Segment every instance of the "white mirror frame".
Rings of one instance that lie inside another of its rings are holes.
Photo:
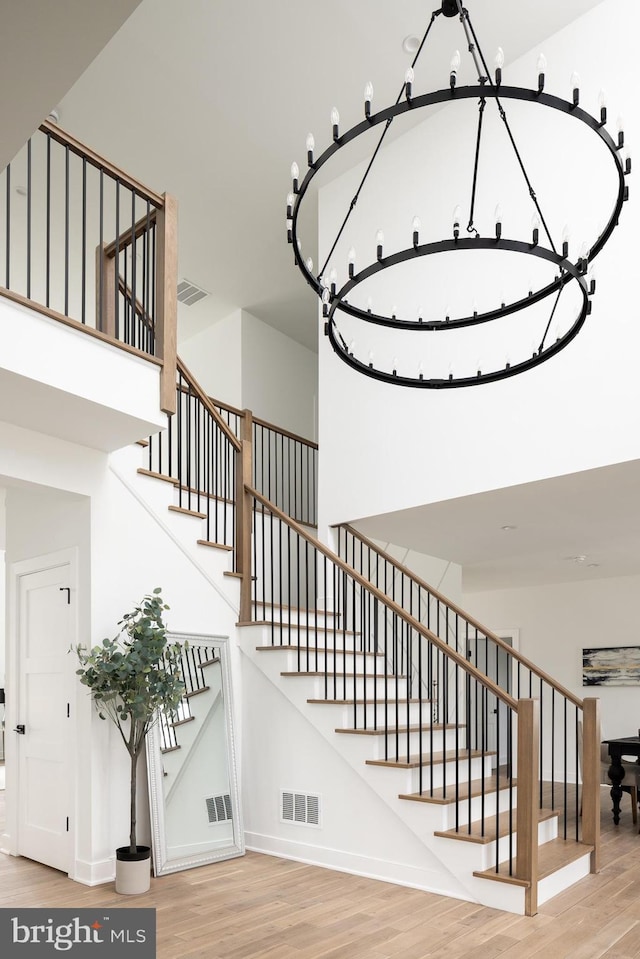
[[[237,770],[234,731],[231,675],[229,661],[228,636],[167,632],[167,641],[209,646],[219,652],[224,700],[226,739],[229,773],[229,785],[233,814],[233,841],[227,846],[214,848],[208,853],[172,859],[168,859],[164,794],[164,774],[162,758],[160,724],[156,723],[147,734],[146,745],[154,876],[161,876],[196,867],[241,856],[245,854],[244,835]]]

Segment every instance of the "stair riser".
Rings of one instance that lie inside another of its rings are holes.
[[[386,671],[385,663],[382,657],[369,654],[347,652],[321,651],[303,648],[291,650],[273,651],[263,654],[278,656],[282,671],[327,671],[332,677],[334,673],[339,677],[346,673],[371,673],[369,681],[372,692],[376,684],[383,684],[382,676]],[[374,673],[374,668],[378,675],[376,680]]]
[[[487,817],[495,815],[497,811],[502,812],[508,810],[511,802],[510,792],[507,788],[497,793],[486,794],[484,798],[484,815]],[[471,799],[469,815],[469,803],[467,799],[460,801],[458,820],[459,824],[465,824],[470,820],[475,821],[480,819],[483,813],[483,806],[482,797],[478,796]],[[446,807],[445,829],[455,828],[456,823],[456,816],[455,803]],[[513,805],[517,800],[517,789],[515,785],[512,791]],[[496,796],[497,798],[497,810],[496,807]]]
[[[393,698],[386,708],[384,703],[372,704],[341,705],[333,703],[326,705],[330,709],[337,728],[368,727],[384,727],[386,718],[386,726],[392,726],[423,723],[428,722],[430,715],[430,704],[423,704],[421,711],[419,703],[398,702],[397,708]]]
[[[431,730],[427,729],[422,731],[422,738],[417,731],[405,732],[397,734],[391,733],[384,734],[375,737],[375,745],[372,751],[371,758],[378,759],[401,757],[422,753],[432,752],[445,752],[455,748],[456,740],[456,729],[450,729],[446,730],[438,729]],[[463,747],[464,730],[460,730],[459,746]],[[385,738],[387,746],[385,755]]]
[[[280,623],[284,629],[290,627],[294,629],[308,630],[312,632],[317,629],[333,637],[334,631],[337,638],[341,637],[340,622],[340,617],[330,612],[326,613],[320,610],[307,611],[273,606],[268,603],[257,602],[252,606],[256,620],[272,623],[280,630]],[[334,645],[332,640],[330,645]]]
[[[436,837],[437,843],[436,847],[442,859],[457,872],[471,874],[475,871],[483,871],[496,866],[496,845],[495,841],[486,844]],[[514,808],[513,817],[514,831],[511,838],[511,844],[508,835],[499,837],[498,863],[506,862],[512,857],[515,867],[515,861],[517,853],[517,838],[515,830],[516,820],[516,812]],[[538,840],[541,845],[557,837],[557,817],[539,822],[538,831]]]
[[[455,777],[455,762],[434,764],[432,772],[428,765],[423,766],[421,782],[419,769],[415,768],[409,769],[399,767],[378,767],[382,770],[381,775],[393,777],[393,786],[398,794],[416,793],[422,790],[439,789],[445,785],[454,787]],[[482,770],[482,758],[473,758],[471,765],[471,779],[480,778]],[[467,783],[469,765],[465,762],[460,765],[458,783]],[[485,760],[486,775],[490,775],[489,760]]]
[[[344,650],[348,653],[361,652],[362,642],[360,634],[351,632],[344,633],[337,629],[309,626],[303,624],[291,623],[286,620],[271,622],[271,611],[268,607],[263,614],[260,610],[256,613],[257,617],[264,615],[268,623],[265,627],[265,645],[292,646],[297,646],[331,650],[337,650],[339,656]]]
[[[371,698],[385,694],[384,682],[381,678],[375,684],[372,677],[367,677],[366,683],[362,676],[350,676],[344,677],[340,675],[334,676],[330,673],[325,681],[325,677],[314,677],[312,691],[309,698],[318,699],[358,699]],[[397,696],[402,699],[407,697],[407,679],[402,677],[389,677],[386,682],[386,695],[390,698]],[[341,726],[337,722],[336,727]]]

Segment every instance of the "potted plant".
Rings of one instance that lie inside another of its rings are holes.
[[[77,671],[81,682],[90,688],[100,719],[110,719],[117,728],[130,757],[130,831],[129,844],[116,849],[116,892],[133,894],[147,891],[150,885],[150,847],[137,845],[136,821],[137,765],[149,730],[159,719],[160,711],[175,712],[185,692],[180,665],[183,646],[167,642],[163,613],[168,607],[162,600],[160,587],[151,594],[145,595],[132,612],[125,613],[118,624],[121,628],[114,639],[107,639],[90,650],[78,645],[76,650],[81,666]]]

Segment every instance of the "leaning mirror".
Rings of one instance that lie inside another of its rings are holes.
[[[182,666],[186,692],[175,714],[162,714],[147,737],[147,754],[154,875],[159,876],[245,854],[235,759],[228,643],[226,638],[172,632],[168,634],[169,641],[183,643]]]

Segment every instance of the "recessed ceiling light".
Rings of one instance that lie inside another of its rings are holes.
[[[503,525],[500,527],[502,531],[512,531],[517,529],[517,526],[513,525],[505,524],[507,525]]]
[[[588,568],[596,568],[600,566],[600,564],[598,563],[593,562],[588,564],[587,563]]]
[[[414,35],[409,35],[404,38],[402,44],[402,48],[405,53],[410,54],[414,54],[418,51],[420,44],[420,38]]]

